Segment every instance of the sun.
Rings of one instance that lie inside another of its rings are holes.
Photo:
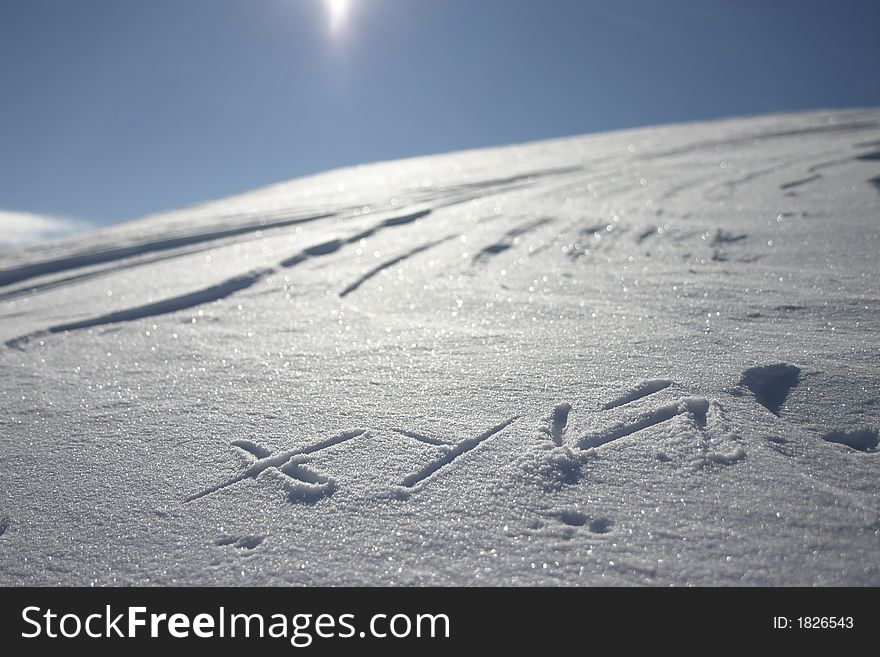
[[[329,27],[331,34],[337,34],[343,30],[348,20],[351,8],[352,0],[323,0],[329,23]]]

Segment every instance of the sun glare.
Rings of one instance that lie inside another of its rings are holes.
[[[347,22],[351,6],[351,0],[323,0],[328,17],[330,33],[336,35],[343,30]]]

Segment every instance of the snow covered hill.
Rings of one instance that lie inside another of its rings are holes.
[[[880,389],[880,110],[852,110],[793,114],[641,129],[336,170],[0,257],[0,584],[497,584],[602,585],[880,584]]]

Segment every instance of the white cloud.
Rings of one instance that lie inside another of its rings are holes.
[[[4,211],[0,209],[0,250],[4,250],[16,248],[42,241],[64,237],[83,231],[91,227],[88,223],[66,218],[40,215],[24,212]]]

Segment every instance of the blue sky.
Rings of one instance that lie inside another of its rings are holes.
[[[242,191],[266,184],[343,165],[656,123],[809,108],[880,105],[880,2],[709,0],[351,0],[346,22],[330,30],[325,0],[0,0],[0,209],[66,216],[102,225]]]

